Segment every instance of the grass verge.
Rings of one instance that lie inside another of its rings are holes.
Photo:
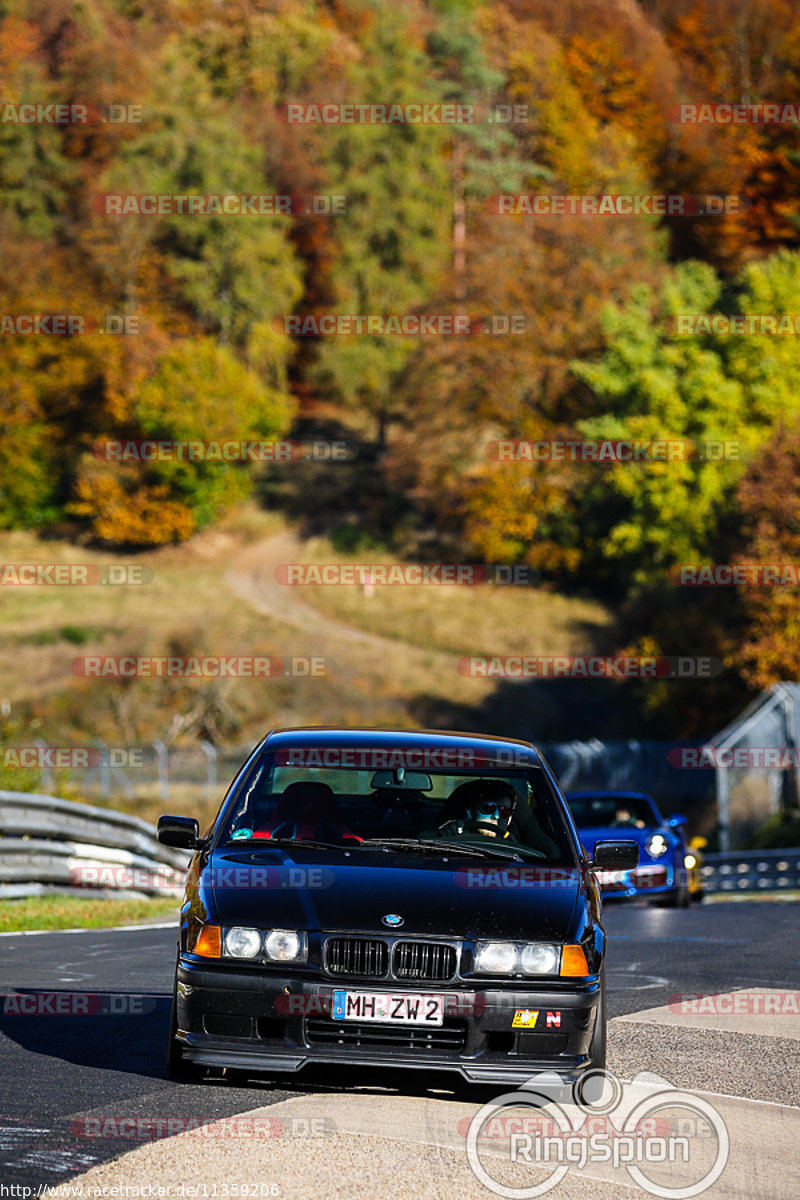
[[[174,916],[177,924],[178,901],[173,897],[162,897],[135,899],[114,899],[75,897],[65,895],[28,897],[14,900],[0,900],[0,932],[20,932],[28,930],[61,930],[79,928],[106,928],[118,925],[145,923],[156,918]]]

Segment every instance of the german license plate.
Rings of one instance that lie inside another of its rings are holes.
[[[331,1015],[334,1020],[351,1020],[431,1026],[441,1026],[443,1022],[444,997],[415,994],[395,994],[334,990]]]

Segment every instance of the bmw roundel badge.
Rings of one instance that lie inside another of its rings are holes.
[[[383,924],[390,927],[398,927],[404,925],[404,918],[398,914],[391,913],[383,916],[382,921]]]

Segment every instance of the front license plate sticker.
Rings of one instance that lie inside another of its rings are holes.
[[[333,1020],[352,1020],[430,1026],[442,1026],[444,1002],[442,996],[376,993],[334,989],[331,1013]]]

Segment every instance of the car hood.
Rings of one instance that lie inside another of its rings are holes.
[[[585,901],[578,871],[522,863],[453,856],[447,863],[437,857],[355,850],[347,857],[340,853],[303,851],[299,846],[296,851],[225,849],[215,850],[200,879],[201,890],[210,894],[218,923],[331,931],[375,932],[474,938],[500,937],[536,940],[571,940]],[[391,928],[381,922],[389,913],[402,917],[402,925]]]

